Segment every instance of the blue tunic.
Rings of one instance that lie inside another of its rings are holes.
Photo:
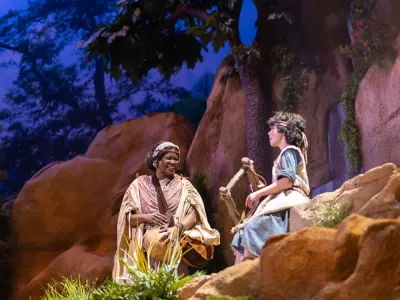
[[[289,209],[287,209],[282,211],[264,215],[255,218],[247,223],[244,228],[241,229],[235,234],[231,245],[243,255],[245,248],[252,254],[256,256],[260,256],[262,248],[267,240],[273,235],[287,233],[289,228]],[[299,156],[298,152],[292,149],[288,149],[281,155],[281,168],[277,175],[278,179],[285,177],[289,178],[294,183],[297,167],[301,161],[301,157]]]

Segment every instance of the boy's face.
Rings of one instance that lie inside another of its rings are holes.
[[[279,147],[279,146],[284,138],[285,138],[284,134],[279,132],[277,126],[274,125],[270,127],[270,130],[268,134],[269,138],[270,145],[273,147]]]

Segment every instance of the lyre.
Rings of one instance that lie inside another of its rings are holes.
[[[258,190],[265,186],[265,180],[261,176],[256,173],[254,166],[254,162],[246,157],[241,158],[242,166],[229,182],[226,187],[220,187],[219,191],[221,199],[225,202],[227,206],[228,212],[236,225],[244,219],[245,215],[250,215],[254,209],[247,211],[245,210],[241,215],[237,209],[236,204],[231,194],[232,189],[239,181],[244,175],[247,175],[249,181],[252,186],[254,191]],[[255,208],[258,205],[254,205]]]

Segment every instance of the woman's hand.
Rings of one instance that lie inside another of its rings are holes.
[[[253,207],[254,203],[255,202],[259,200],[260,196],[257,192],[255,192],[251,193],[246,199],[246,202],[245,203],[246,207],[251,208]]]
[[[175,226],[169,227],[164,226],[160,228],[159,232],[162,233],[162,237],[160,239],[163,243],[167,244],[178,235],[178,227]]]
[[[154,224],[158,226],[161,226],[165,224],[169,221],[167,217],[159,213],[150,213],[152,214],[148,214],[144,215],[145,219],[145,223]]]

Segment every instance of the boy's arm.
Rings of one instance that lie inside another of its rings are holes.
[[[288,178],[287,177],[283,177],[278,180],[278,181],[267,186],[253,193],[257,194],[258,199],[262,197],[263,196],[267,196],[272,194],[276,194],[284,190],[291,188],[293,185],[292,181]]]
[[[252,193],[247,197],[246,202],[246,206],[248,207],[252,207],[253,203],[261,198],[261,197],[266,196],[273,194],[276,194],[287,189],[291,188],[293,185],[292,181],[288,178],[287,177],[283,177],[278,180],[278,181],[271,184],[257,191]]]

